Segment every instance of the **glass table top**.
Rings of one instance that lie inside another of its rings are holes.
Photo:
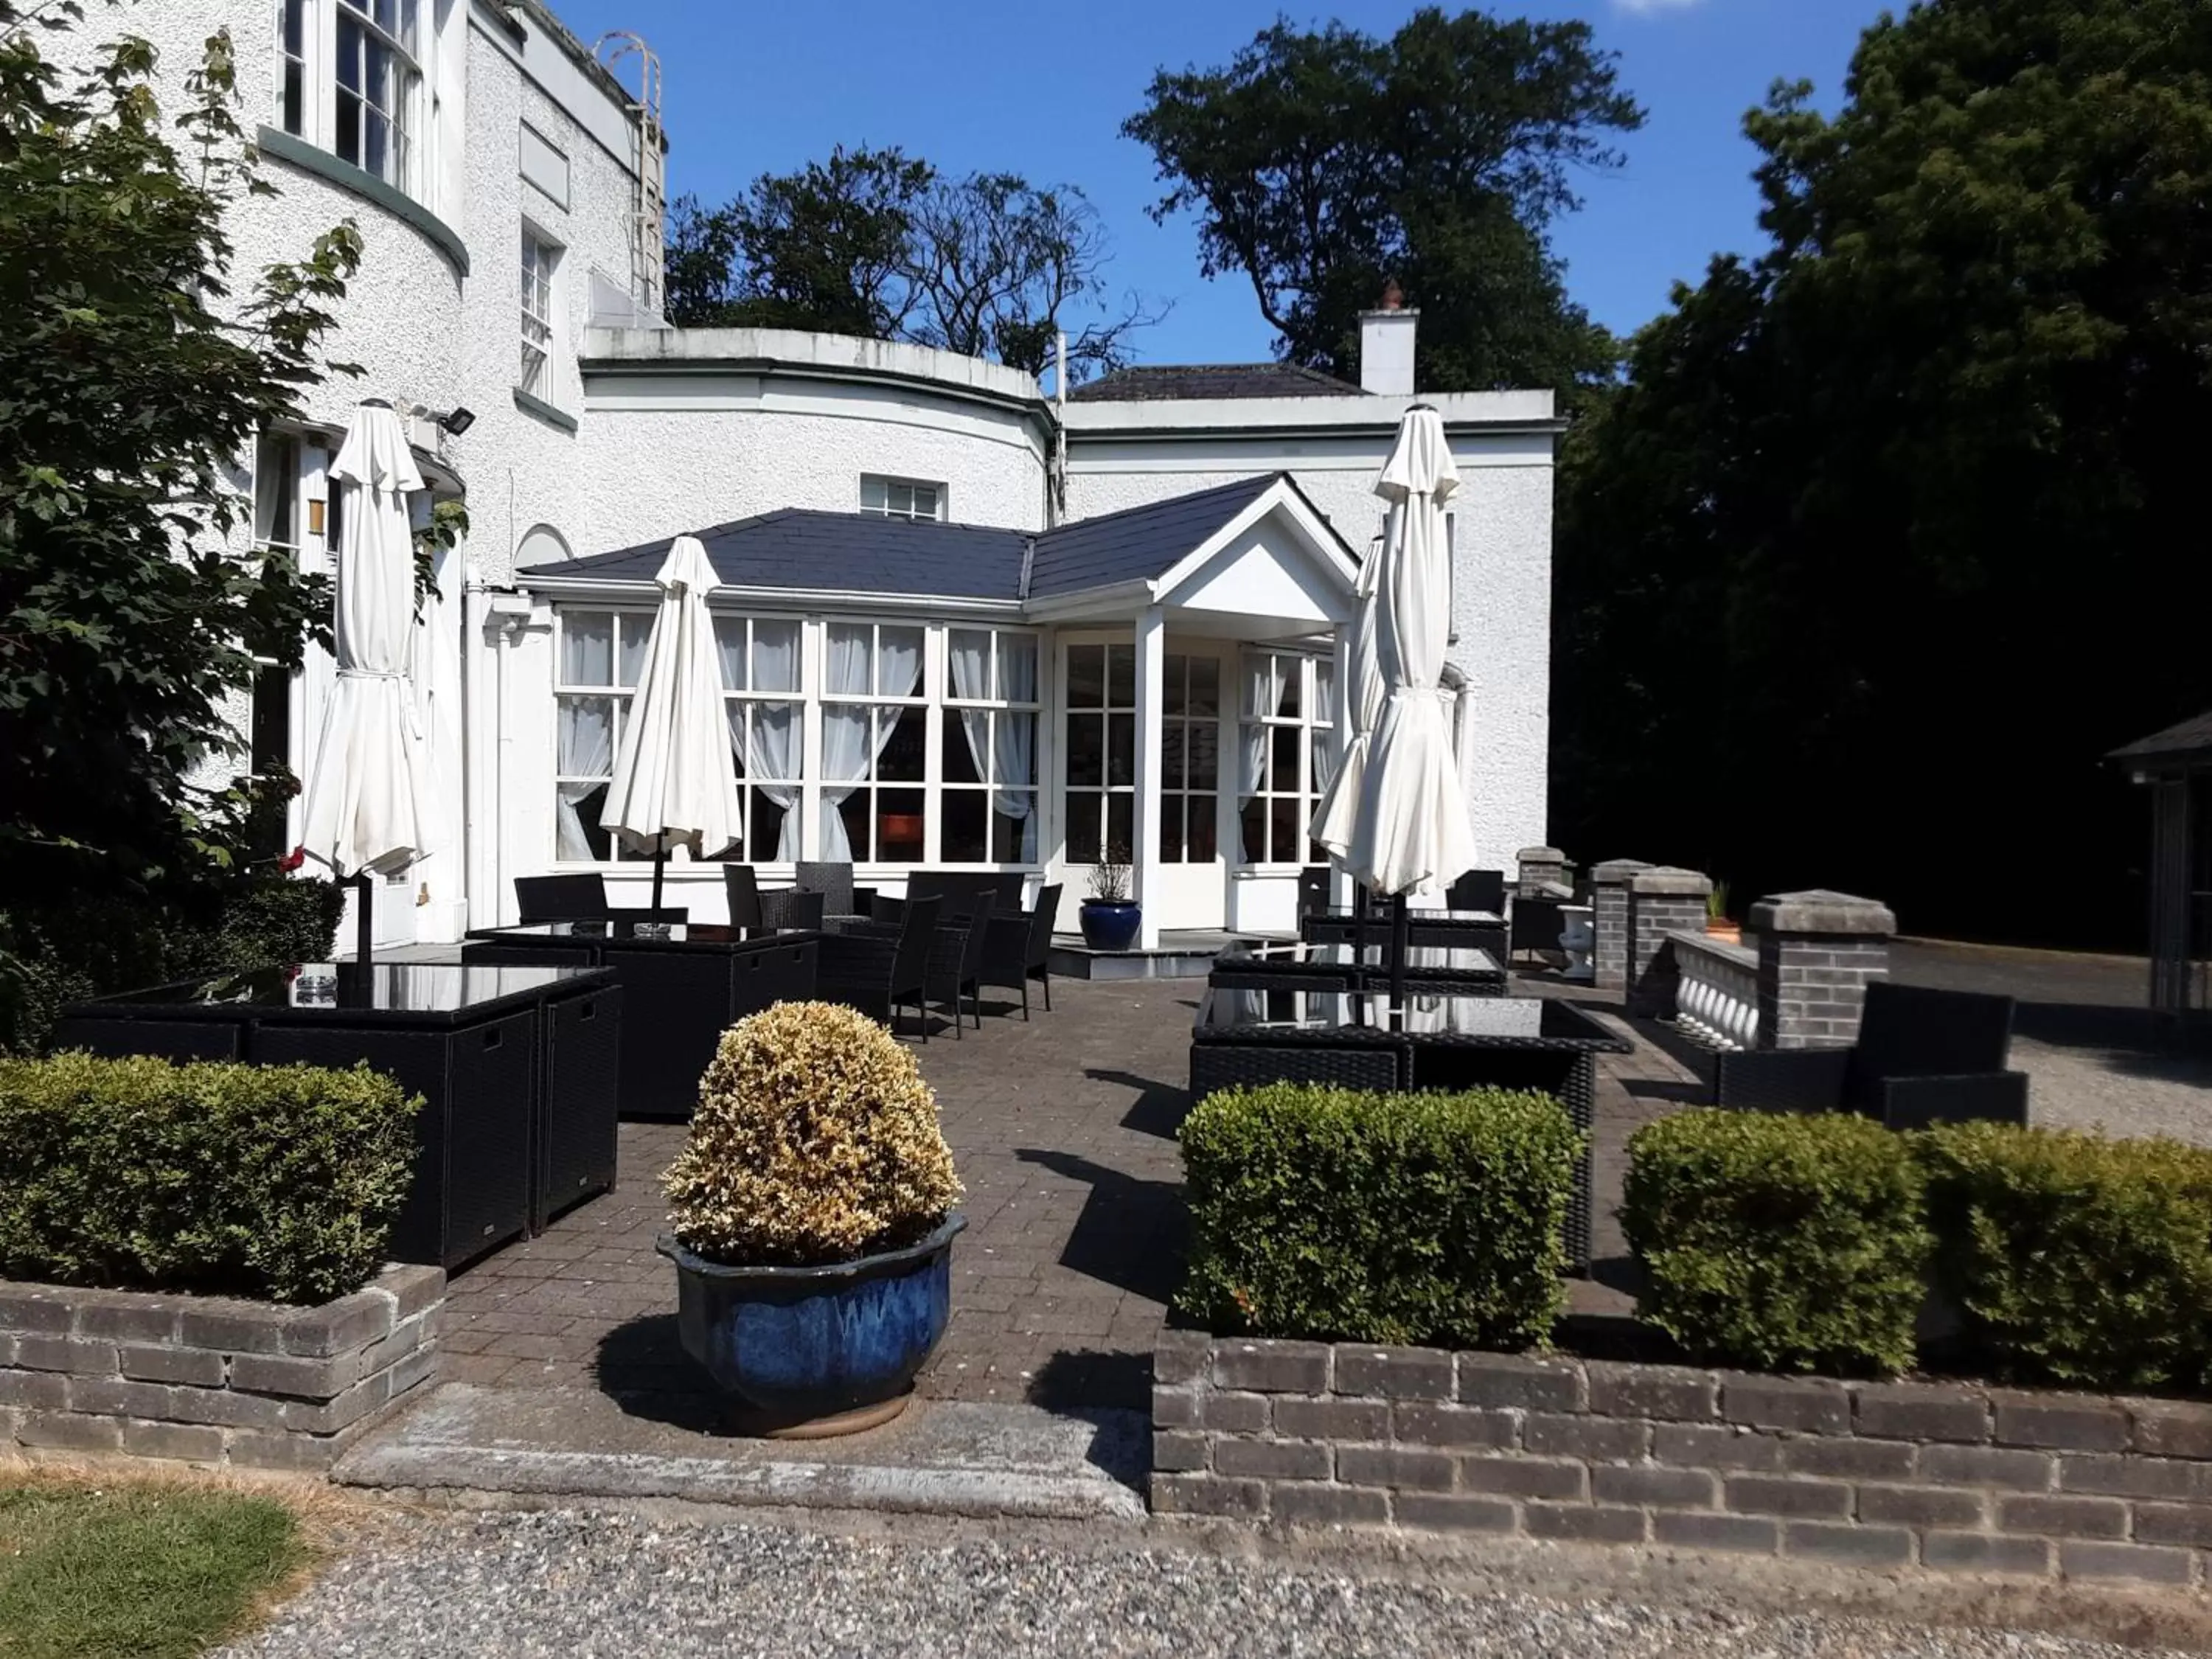
[[[558,964],[374,963],[366,974],[352,963],[306,963],[182,981],[99,1000],[103,1004],[150,1007],[326,1009],[343,1012],[454,1013],[510,997],[539,993],[580,976],[597,975],[603,970]]]
[[[1502,1042],[1561,1042],[1624,1048],[1627,1045],[1582,1011],[1554,998],[1412,994],[1395,1007],[1380,987],[1366,991],[1242,990],[1212,987],[1200,1003],[1195,1026],[1201,1035],[1263,1039],[1270,1034],[1319,1035],[1332,1031],[1399,1032],[1418,1042],[1424,1037],[1476,1042],[1490,1038]]]
[[[1473,909],[1408,907],[1407,921],[1414,927],[1439,925],[1470,927],[1497,927],[1504,926],[1504,918],[1495,912]],[[1353,906],[1333,904],[1316,907],[1305,912],[1304,919],[1348,924],[1362,918]],[[1392,910],[1388,904],[1370,905],[1363,918],[1369,926],[1385,933],[1393,926]]]
[[[493,940],[592,943],[611,940],[645,943],[748,943],[812,937],[812,930],[775,927],[743,928],[723,924],[667,922],[657,924],[628,920],[616,921],[553,921],[474,930],[470,938]]]
[[[1216,958],[1216,970],[1276,968],[1319,972],[1332,968],[1386,971],[1393,960],[1387,936],[1379,936],[1356,946],[1350,942],[1238,941],[1221,951]],[[1504,973],[1496,956],[1487,950],[1462,945],[1409,945],[1406,960],[1408,975],[1417,977],[1422,971],[1488,976]]]

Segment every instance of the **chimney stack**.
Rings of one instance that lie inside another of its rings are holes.
[[[1376,395],[1410,397],[1414,392],[1415,337],[1419,310],[1404,307],[1402,292],[1395,276],[1387,282],[1378,308],[1361,313],[1359,376],[1362,391]]]

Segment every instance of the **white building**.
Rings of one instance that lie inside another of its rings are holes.
[[[701,533],[727,586],[715,595],[747,835],[727,855],[787,868],[794,857],[851,856],[860,880],[896,888],[915,867],[1016,867],[1064,885],[1067,921],[1103,852],[1127,847],[1146,929],[1287,925],[1311,806],[1340,744],[1336,634],[1382,514],[1370,486],[1413,392],[1414,312],[1381,310],[1364,321],[1361,387],[1280,365],[1134,369],[1052,398],[1025,373],[918,347],[796,332],[658,327],[661,149],[656,118],[536,0],[281,0],[272,41],[266,0],[204,0],[130,16],[161,48],[167,90],[226,21],[238,46],[241,94],[280,194],[237,210],[240,271],[302,253],[317,232],[351,216],[368,246],[329,352],[368,371],[315,389],[299,428],[268,434],[255,461],[261,532],[320,561],[336,526],[323,472],[350,404],[373,395],[410,413],[427,477],[466,504],[471,529],[426,611],[417,680],[452,813],[445,847],[398,878],[376,913],[386,941],[440,940],[513,916],[515,876],[598,866],[618,884],[643,879],[641,865],[614,860],[595,817],[661,554],[674,534]],[[1552,474],[1558,425],[1548,392],[1433,393],[1467,481],[1455,514],[1454,663],[1467,788],[1486,865],[1545,839]],[[257,749],[307,775],[329,667],[323,662],[257,700]],[[719,863],[671,867],[672,899],[702,921],[723,915]]]

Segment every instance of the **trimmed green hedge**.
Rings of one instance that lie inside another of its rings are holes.
[[[1922,1178],[1903,1137],[1853,1115],[1799,1115],[1694,1109],[1649,1124],[1632,1136],[1621,1221],[1644,1279],[1638,1313],[1700,1359],[1760,1370],[1893,1374],[1911,1364],[1930,1241],[1922,1218]]]
[[[192,975],[329,958],[344,902],[344,890],[331,881],[258,872],[221,881],[193,896],[188,908],[161,907],[115,896],[75,896],[64,907],[50,910],[0,910],[0,1052],[35,1053],[43,1048],[62,1009],[90,998]]]
[[[1563,1299],[1561,1232],[1582,1139],[1559,1103],[1542,1094],[1488,1090],[1455,1094],[1378,1094],[1311,1085],[1280,1085],[1215,1093],[1195,1106],[1180,1131],[1192,1219],[1189,1273],[1177,1306],[1218,1332],[1327,1340],[1517,1348],[1545,1340]]]
[[[1962,1310],[1969,1336],[1999,1373],[2023,1381],[2052,1381],[2110,1389],[2199,1389],[2212,1382],[2212,1152],[2166,1139],[2108,1139],[2096,1135],[1978,1123],[1941,1127],[1911,1138],[1928,1180],[1929,1211],[1937,1237],[1937,1282]]]
[[[0,1277],[99,1287],[189,1291],[313,1303],[355,1290],[379,1268],[391,1225],[409,1188],[416,1147],[414,1120],[422,1103],[388,1077],[368,1070],[173,1062],[150,1057],[102,1059],[76,1052],[42,1060],[0,1060]]]

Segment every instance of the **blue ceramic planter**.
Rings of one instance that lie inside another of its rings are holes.
[[[664,1234],[656,1244],[678,1271],[679,1337],[684,1348],[730,1395],[741,1426],[765,1433],[836,1433],[869,1426],[896,1414],[915,1373],[941,1340],[950,1318],[949,1259],[951,1240],[965,1226],[965,1217],[955,1212],[933,1233],[912,1247],[825,1267],[732,1267],[705,1260]]]
[[[1079,923],[1086,945],[1094,951],[1127,951],[1133,946],[1139,931],[1141,911],[1139,903],[1127,901],[1116,902],[1087,899],[1080,905]]]

